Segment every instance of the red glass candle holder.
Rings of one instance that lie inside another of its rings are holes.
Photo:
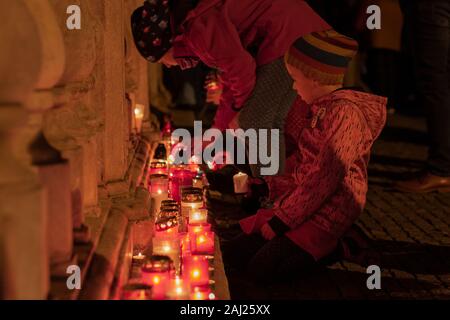
[[[209,263],[207,258],[203,256],[186,256],[183,260],[183,278],[191,284],[191,286],[196,287],[209,286]]]
[[[164,299],[171,270],[173,266],[171,259],[166,256],[155,255],[149,258],[144,264],[141,269],[141,275],[143,283],[152,286],[152,298],[158,300]]]
[[[197,255],[214,255],[215,251],[215,236],[214,232],[208,231],[202,231],[204,232],[193,233],[191,237],[190,236],[191,242],[191,250],[192,254]]]
[[[120,299],[123,300],[148,300],[152,299],[152,287],[146,284],[140,283],[130,283],[128,284],[127,284],[121,288],[121,294]]]
[[[211,231],[211,224],[207,223],[189,223],[188,228],[188,233],[192,234],[196,233],[207,232]]]

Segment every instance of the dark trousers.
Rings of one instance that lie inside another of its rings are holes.
[[[429,138],[429,149],[428,170],[433,174],[446,177],[450,176],[450,2],[446,0],[408,0],[402,2],[402,8],[404,13],[407,42],[412,53],[414,62],[413,66],[415,74],[418,102],[426,109]]]
[[[334,262],[334,254],[318,262],[308,253],[303,250],[285,236],[277,237],[269,241],[265,240],[261,235],[257,234],[246,235],[242,234],[234,239],[226,242],[222,244],[222,250],[227,272],[231,272],[233,269],[240,273],[247,272],[248,276],[258,283],[267,283],[283,281],[288,281],[313,271],[323,265]]]
[[[399,53],[393,50],[383,49],[369,49],[367,57],[368,79],[369,85],[375,94],[388,97],[388,108],[399,108],[399,93],[400,85],[399,81],[400,77],[400,62],[401,58]]]

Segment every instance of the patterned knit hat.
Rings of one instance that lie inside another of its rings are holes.
[[[308,78],[316,81],[323,85],[333,85],[342,83],[349,63],[356,54],[358,50],[358,44],[355,40],[340,34],[334,30],[326,30],[328,31],[316,32],[304,36],[296,40],[285,55],[285,60],[287,64],[301,71]]]
[[[169,23],[170,19],[169,10],[169,0],[146,0],[143,5],[134,11],[131,18],[131,24],[132,32],[135,44],[140,54],[150,62],[156,62],[161,59],[164,55],[172,46],[172,35]]]

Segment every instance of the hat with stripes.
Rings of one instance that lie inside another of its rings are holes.
[[[355,40],[338,33],[334,30],[326,30],[328,31],[314,32],[304,36],[296,40],[289,49],[285,56],[286,63],[294,68],[299,69],[308,78],[316,81],[323,85],[332,85],[342,83],[349,63],[356,54],[358,50],[358,44]]]

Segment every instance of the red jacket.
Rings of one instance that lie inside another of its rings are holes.
[[[256,67],[269,63],[283,56],[289,47],[296,39],[305,34],[331,28],[304,1],[298,0],[201,0],[195,9],[190,11],[180,29],[182,34],[175,38],[173,45],[175,57],[182,68],[192,66],[193,57],[198,58],[207,65],[221,70],[224,89],[220,105],[216,116],[215,127],[225,129],[237,110],[243,106],[254,88],[256,76]],[[248,52],[257,47],[257,53],[253,56]]]
[[[355,221],[362,212],[365,204],[368,185],[367,168],[372,145],[384,126],[386,118],[386,98],[350,90],[340,90],[319,99],[309,106],[299,98],[291,109],[285,126],[287,145],[287,173],[283,176],[265,177],[269,187],[271,199],[275,201],[274,208],[269,210],[259,210],[257,214],[241,221],[241,226],[245,233],[257,232],[265,222],[281,222],[286,228],[286,235],[301,247],[317,259],[324,257],[334,249],[339,239]],[[322,119],[319,115],[321,109],[324,113]],[[317,121],[316,125],[310,123]]]

